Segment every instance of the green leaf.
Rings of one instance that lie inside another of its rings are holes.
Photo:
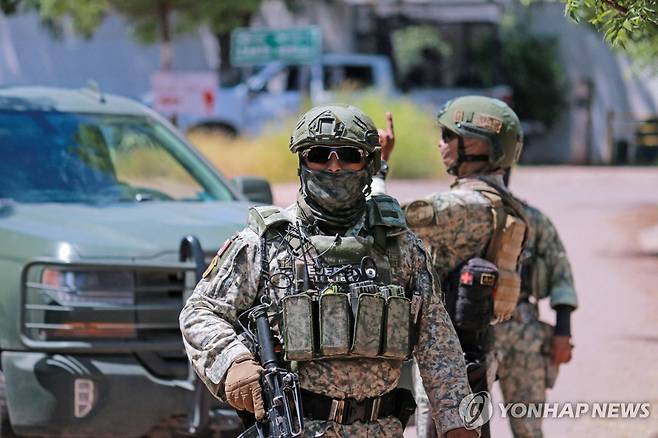
[[[622,44],[629,39],[627,31],[623,28],[617,31],[614,42],[621,45]]]

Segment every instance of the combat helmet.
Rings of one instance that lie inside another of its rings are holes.
[[[359,109],[350,105],[333,104],[314,107],[300,117],[292,134],[290,144],[290,152],[298,153],[309,147],[317,145],[336,146],[352,146],[357,147],[367,152],[370,158],[367,166],[372,175],[379,170],[381,162],[381,150],[378,133],[374,123],[368,116]]]
[[[518,116],[507,104],[500,100],[493,98],[481,96],[464,96],[448,101],[439,112],[438,121],[440,126],[457,134],[461,137],[474,137],[488,141],[490,146],[490,155],[465,155],[462,139],[460,141],[458,161],[488,161],[493,168],[508,168],[518,161],[523,146],[523,134]]]

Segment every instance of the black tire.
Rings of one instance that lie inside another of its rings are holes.
[[[16,436],[11,427],[9,419],[9,414],[6,399],[6,388],[4,375],[0,370],[0,438],[15,438]]]
[[[203,134],[216,135],[220,135],[230,139],[236,138],[239,134],[236,128],[228,124],[220,122],[208,122],[192,127],[189,132],[198,132]]]

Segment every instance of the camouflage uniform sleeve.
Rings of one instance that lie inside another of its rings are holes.
[[[488,201],[477,192],[469,190],[453,190],[448,192],[433,195],[425,200],[431,204],[433,211],[431,220],[427,219],[428,212],[421,212],[422,208],[415,211],[411,207],[413,203],[409,204],[405,207],[406,219],[411,229],[421,238],[431,254],[434,267],[442,278],[463,262],[476,255],[483,253],[493,232],[493,214]]]
[[[249,353],[248,349],[239,339],[234,328],[238,315],[252,306],[258,294],[257,288],[261,270],[260,263],[259,238],[253,231],[246,229],[232,239],[227,247],[219,251],[216,266],[210,266],[186,303],[180,315],[180,326],[186,351],[195,371],[213,394],[223,398],[223,382],[228,369],[235,359]]]
[[[550,296],[550,306],[554,308],[559,305],[568,305],[576,308],[578,304],[571,267],[561,240],[557,231],[553,224],[548,217],[540,213],[537,218],[537,223],[534,224],[536,232],[536,238],[537,256],[543,260],[546,271],[546,291]]]
[[[463,355],[457,336],[441,299],[438,282],[434,279],[428,257],[419,240],[414,237],[415,254],[413,267],[415,288],[423,297],[419,335],[414,354],[418,364],[424,387],[427,392],[433,419],[440,433],[444,434],[450,430],[464,426],[458,410],[460,401],[471,392],[467,380]]]

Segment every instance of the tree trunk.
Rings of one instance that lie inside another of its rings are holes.
[[[242,79],[243,72],[240,68],[232,66],[230,61],[231,57],[231,31],[220,32],[215,33],[217,39],[220,53],[220,61],[219,74],[222,85],[227,86],[234,85],[240,82]],[[251,17],[250,13],[244,13],[239,18],[240,26],[244,27],[249,25]]]
[[[230,61],[230,42],[231,40],[229,31],[225,33],[219,34],[217,36],[220,52],[220,77],[225,74],[229,73],[231,68]]]
[[[164,0],[159,3],[159,12],[161,35],[160,60],[162,70],[172,70],[173,56],[171,41],[170,17],[171,7],[169,1]]]

